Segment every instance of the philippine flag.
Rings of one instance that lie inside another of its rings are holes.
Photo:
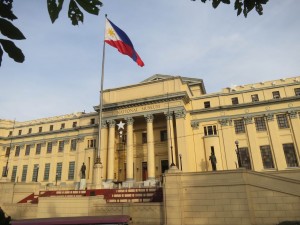
[[[105,38],[105,42],[110,45],[118,49],[119,52],[123,54],[127,55],[133,59],[139,66],[143,67],[145,65],[144,64],[137,52],[136,52],[132,43],[129,38],[124,31],[123,31],[109,20],[106,18]]]

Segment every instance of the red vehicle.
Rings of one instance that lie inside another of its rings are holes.
[[[127,215],[112,215],[110,216],[91,216],[71,217],[67,217],[45,218],[28,219],[16,220],[12,220],[11,223],[13,225],[126,225],[130,224],[131,220],[131,217]]]

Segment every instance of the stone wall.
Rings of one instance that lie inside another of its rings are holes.
[[[253,225],[266,225],[277,224],[281,221],[290,220],[300,220],[300,181],[272,175],[244,170],[240,170],[200,173],[167,173],[164,177],[165,225],[188,224],[208,224]]]

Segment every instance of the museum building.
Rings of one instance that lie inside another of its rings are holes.
[[[161,181],[161,176],[173,164],[182,172],[195,172],[232,170],[241,167],[254,171],[269,173],[276,171],[295,170],[299,169],[300,151],[300,77],[295,77],[225,88],[215,93],[207,93],[202,79],[157,74],[139,83],[127,86],[103,90],[103,100],[102,123],[99,125],[99,106],[94,106],[95,112],[88,113],[82,112],[22,122],[10,120],[0,119],[0,171],[2,176],[12,182],[32,183],[37,182],[45,186],[57,185],[76,188],[81,178],[80,170],[83,162],[86,166],[86,179],[87,189],[93,186],[94,163],[99,150],[102,167],[101,178],[104,187],[109,187],[111,183],[129,185],[152,186]],[[99,129],[101,136],[101,145],[99,149]],[[211,159],[215,156],[215,162]]]

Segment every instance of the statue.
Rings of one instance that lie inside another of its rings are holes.
[[[216,171],[216,165],[217,161],[214,153],[212,150],[211,155],[209,158],[210,162],[211,160],[212,170],[215,171]]]
[[[84,163],[83,162],[81,169],[81,178],[84,179],[86,178],[85,171],[86,171],[86,167]]]

